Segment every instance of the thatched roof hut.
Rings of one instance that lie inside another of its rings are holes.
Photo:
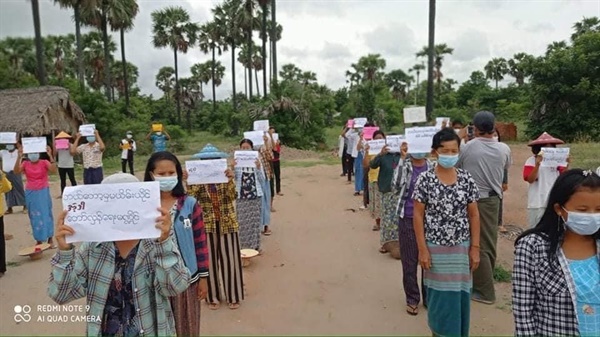
[[[17,132],[22,135],[33,136],[46,136],[58,131],[63,130],[71,132],[78,130],[79,125],[85,123],[85,116],[80,107],[75,104],[71,99],[68,91],[61,87],[47,86],[33,88],[19,89],[0,90],[0,132]]]

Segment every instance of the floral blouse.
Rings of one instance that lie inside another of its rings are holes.
[[[467,171],[461,169],[457,169],[457,181],[451,185],[446,185],[440,182],[435,172],[435,167],[420,175],[416,183],[412,199],[425,204],[425,212],[424,221],[425,237],[427,241],[438,245],[447,246],[454,246],[470,239],[470,229],[467,208],[468,204],[479,201],[479,191],[473,178]]]

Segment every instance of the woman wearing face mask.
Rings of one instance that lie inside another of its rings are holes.
[[[402,272],[403,284],[406,300],[406,310],[408,314],[413,316],[418,314],[418,308],[421,298],[417,279],[418,257],[418,251],[413,224],[413,219],[414,203],[412,197],[417,179],[422,173],[432,169],[435,164],[426,158],[429,153],[406,153],[407,145],[403,142],[402,147],[401,159],[394,173],[392,185],[396,194],[400,196],[397,207],[396,213],[399,220],[398,225],[398,233],[403,273]],[[425,302],[425,295],[423,299]]]
[[[480,227],[477,203],[479,193],[476,183],[468,172],[455,168],[459,157],[460,138],[452,129],[446,128],[435,134],[432,143],[432,155],[438,156],[438,164],[433,168],[421,174],[417,180],[412,198],[414,203],[413,225],[418,248],[419,264],[424,271],[423,282],[426,291],[426,300],[429,326],[434,336],[469,336],[470,308],[472,280],[471,272],[478,267],[480,256],[479,248],[480,238]]]
[[[236,203],[236,210],[239,227],[240,248],[244,249],[249,249],[260,250],[261,222],[261,211],[264,181],[265,177],[261,167],[260,159],[256,159],[256,168],[240,167],[236,165],[235,169]],[[240,149],[244,151],[253,151],[253,145],[252,141],[248,139],[243,139],[240,143]]]
[[[382,195],[379,190],[377,180],[378,182],[379,169],[370,168],[370,162],[374,159],[375,155],[369,155],[369,146],[368,142],[365,146],[365,155],[363,161],[363,165],[369,168],[368,174],[369,208],[372,216],[375,220],[375,224],[372,228],[373,231],[380,231],[381,214],[382,200]],[[373,140],[385,140],[385,136],[384,131],[378,130],[373,133]]]
[[[83,164],[84,170],[83,174],[84,178],[84,184],[100,184],[103,179],[103,163],[102,163],[105,146],[97,130],[95,130],[95,135],[85,137],[88,143],[77,146],[72,146],[70,151],[73,156],[81,154],[83,158]],[[77,145],[82,137],[80,133],[78,133],[74,144]]]
[[[560,175],[550,191],[545,212],[536,227],[525,232],[516,240],[513,273],[513,293],[512,300],[516,336],[597,336],[600,331],[600,177],[591,171],[573,169]]]
[[[37,244],[46,242],[52,245],[52,238],[54,234],[54,223],[52,211],[52,203],[49,186],[49,173],[56,174],[57,170],[56,164],[53,159],[51,148],[47,146],[47,153],[50,160],[40,160],[40,153],[31,153],[27,155],[29,161],[22,161],[23,157],[22,148],[18,148],[18,158],[15,164],[14,171],[17,174],[24,173],[26,178],[25,195],[29,218],[32,228],[32,232]]]
[[[18,206],[22,206],[23,208],[22,212],[27,213],[25,198],[25,192],[23,184],[23,179],[21,174],[16,174],[14,171],[15,163],[17,162],[18,156],[17,145],[13,144],[6,145],[6,149],[0,150],[0,156],[2,160],[2,169],[6,174],[7,179],[11,182],[13,189],[6,194],[7,209],[5,214],[13,214],[13,207]]]
[[[130,174],[134,175],[134,154],[137,150],[137,144],[133,138],[133,134],[131,131],[127,131],[126,138],[121,140],[119,147],[122,151],[121,156],[122,172],[126,174],[127,165],[129,168]]]
[[[182,181],[183,175],[182,167],[177,157],[169,152],[156,152],[149,158],[145,172],[144,181],[156,181],[160,182],[161,198],[161,208],[170,210],[171,221],[173,225],[172,232],[175,236],[178,247],[190,275],[189,288],[184,292],[170,299],[175,321],[177,335],[184,336],[198,336],[200,332],[200,302],[206,298],[208,290],[208,265],[209,261],[206,234],[201,207],[193,197],[186,195]]]

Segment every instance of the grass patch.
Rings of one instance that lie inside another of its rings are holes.
[[[600,156],[598,155],[600,152],[600,143],[587,142],[589,143],[575,143],[564,145],[570,147],[571,155],[571,161],[572,159],[571,167],[574,168],[591,169],[595,171],[600,165]]]
[[[7,266],[10,267],[17,267],[21,265],[21,262],[9,261],[8,263],[7,261]]]
[[[512,278],[511,271],[506,270],[503,266],[499,265],[497,266],[496,266],[494,270],[493,277],[496,282],[506,283],[510,283]]]

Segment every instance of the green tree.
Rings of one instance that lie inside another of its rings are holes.
[[[116,51],[116,45],[110,37],[107,43],[103,42],[103,33],[93,31],[82,36],[84,48],[83,52],[84,62],[87,66],[86,71],[86,81],[93,89],[98,90],[102,87],[105,82],[106,70],[108,67],[110,72],[110,62],[106,64],[106,54],[105,50],[108,48],[109,61],[112,60],[112,53]],[[107,96],[112,96],[110,91]]]
[[[200,33],[198,39],[199,47],[202,52],[207,53],[211,52],[212,54],[211,70],[213,105],[213,113],[216,113],[216,81],[215,81],[217,68],[215,68],[217,65],[216,58],[216,54],[221,55],[223,51],[226,51],[228,47],[224,40],[225,33],[223,27],[216,22],[209,22],[200,27]]]
[[[260,37],[262,41],[262,53],[261,51],[262,59],[262,63],[261,67],[263,70],[263,95],[265,99],[267,96],[267,71],[266,73],[267,50],[266,46],[268,37],[267,32],[268,26],[267,22],[268,14],[268,7],[271,1],[272,0],[257,0],[261,9],[260,11],[260,15],[262,19],[261,26]]]
[[[396,100],[400,100],[406,98],[407,93],[407,89],[410,85],[412,78],[408,75],[401,69],[392,70],[392,71],[385,75],[385,79],[386,83],[390,90],[393,96]]]
[[[417,98],[419,94],[419,90],[420,80],[419,81],[421,71],[425,70],[426,68],[424,64],[422,63],[418,63],[420,64],[415,64],[411,69],[410,67],[409,72],[416,72],[416,85],[415,96],[414,105],[417,105]]]
[[[488,62],[484,68],[486,76],[486,78],[494,80],[495,84],[496,90],[498,90],[498,82],[504,79],[504,75],[506,75],[509,71],[508,67],[507,62],[504,58],[494,58]]]
[[[206,61],[208,62],[194,64],[191,68],[192,78],[198,81],[200,85],[200,89],[203,93],[203,84],[208,84],[212,77],[212,65],[210,61]]]
[[[573,25],[573,29],[576,31],[571,35],[571,40],[574,41],[580,36],[590,32],[600,32],[600,19],[597,17],[593,17],[585,18],[582,21],[578,22]]]
[[[175,82],[175,68],[167,66],[160,68],[155,78],[155,83],[156,87],[162,91],[165,98],[168,102],[172,98],[174,94]]]
[[[451,55],[455,49],[448,47],[446,43],[442,44],[435,45],[434,50],[434,79],[437,83],[438,89],[440,89],[443,77],[443,74],[441,70],[443,63],[445,55]],[[425,46],[421,51],[417,53],[417,57],[423,57],[428,55],[429,51],[429,47]]]
[[[253,31],[260,26],[260,22],[256,14],[256,0],[243,0],[243,10],[239,12],[239,19],[238,21],[243,32],[245,43],[245,47],[248,52],[244,53],[245,59],[244,63],[247,65],[253,64],[253,58],[255,45],[253,41]],[[253,67],[246,67],[248,76],[247,75],[248,91],[248,97],[251,101],[253,95],[252,74]]]
[[[530,64],[534,61],[534,57],[525,53],[517,53],[507,62],[508,68],[508,74],[515,78],[517,84],[521,86],[525,83],[525,79],[529,73]]]

